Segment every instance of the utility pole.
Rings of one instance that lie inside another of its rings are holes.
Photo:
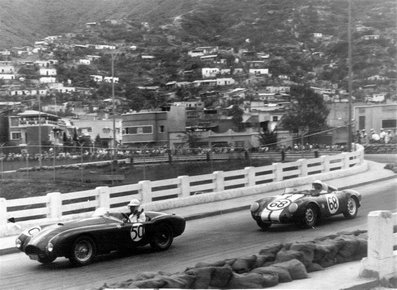
[[[41,150],[42,152],[41,143],[41,98],[39,93],[38,96],[38,109],[39,111],[38,120],[39,118],[38,123],[39,126],[38,131],[38,138],[39,156],[39,168],[43,167],[42,166],[42,161]]]
[[[115,116],[115,101],[114,82],[114,53],[112,53],[112,64],[111,68],[112,78],[112,106],[113,124],[113,145],[112,143],[113,151],[113,160],[115,160],[115,156],[116,154],[115,150],[116,144],[116,135]]]
[[[353,0],[348,0],[348,87],[349,95],[348,116],[348,145],[347,143],[348,152],[352,152],[352,97],[352,49],[351,44],[352,40],[351,31],[351,1]]]

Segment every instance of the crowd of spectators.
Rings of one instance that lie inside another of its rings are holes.
[[[85,161],[91,161],[110,160],[115,157],[120,158],[138,157],[142,156],[149,157],[161,156],[194,155],[223,154],[227,154],[247,152],[257,153],[289,151],[295,152],[320,150],[329,151],[344,151],[345,147],[341,145],[311,144],[307,143],[303,145],[297,144],[285,147],[268,147],[264,146],[249,149],[242,147],[227,146],[225,147],[221,146],[190,148],[183,146],[171,150],[166,147],[140,148],[135,148],[119,150],[114,151],[114,150],[106,148],[88,148],[81,150],[63,152],[59,152],[60,148],[55,151],[52,147],[47,150],[43,150],[41,155],[37,153],[33,154],[29,153],[29,150],[23,149],[21,153],[14,153],[2,154],[2,161],[14,161],[39,160],[41,157],[41,160],[74,160],[78,161],[82,159]]]
[[[379,134],[376,130],[372,129],[371,128],[368,134],[367,133],[366,129],[358,130],[356,132],[354,138],[355,136],[355,142],[361,144],[387,144],[394,143],[394,140],[392,131],[390,130],[385,131],[383,128],[380,128]]]

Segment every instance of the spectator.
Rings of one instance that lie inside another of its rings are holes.
[[[391,130],[388,130],[387,134],[385,136],[385,144],[386,144],[390,143],[392,139],[392,135]]]
[[[385,138],[387,134],[386,133],[382,127],[380,130],[379,138],[380,136],[380,141],[383,143],[385,143]]]
[[[380,138],[379,133],[378,135],[374,129],[371,129],[370,132],[371,137],[371,141],[374,143],[378,143],[380,140]]]
[[[285,153],[284,146],[281,150],[281,161],[284,162],[285,160]]]
[[[368,137],[365,129],[362,129],[361,134],[361,139],[363,143],[367,143],[368,139],[367,139]]]

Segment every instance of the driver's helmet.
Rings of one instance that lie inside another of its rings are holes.
[[[313,189],[314,189],[318,191],[319,192],[327,192],[328,190],[328,186],[321,181],[320,180],[316,180],[312,183]]]
[[[132,199],[128,205],[126,206],[131,207],[139,207],[141,203],[140,202],[138,199]]]

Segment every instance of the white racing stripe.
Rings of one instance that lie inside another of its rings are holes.
[[[284,209],[290,205],[291,203],[304,196],[304,194],[291,194],[289,195],[285,195],[279,196],[276,198],[266,206],[266,208],[262,211],[261,215],[261,219],[266,222],[271,221],[276,221],[280,222],[280,216]]]

